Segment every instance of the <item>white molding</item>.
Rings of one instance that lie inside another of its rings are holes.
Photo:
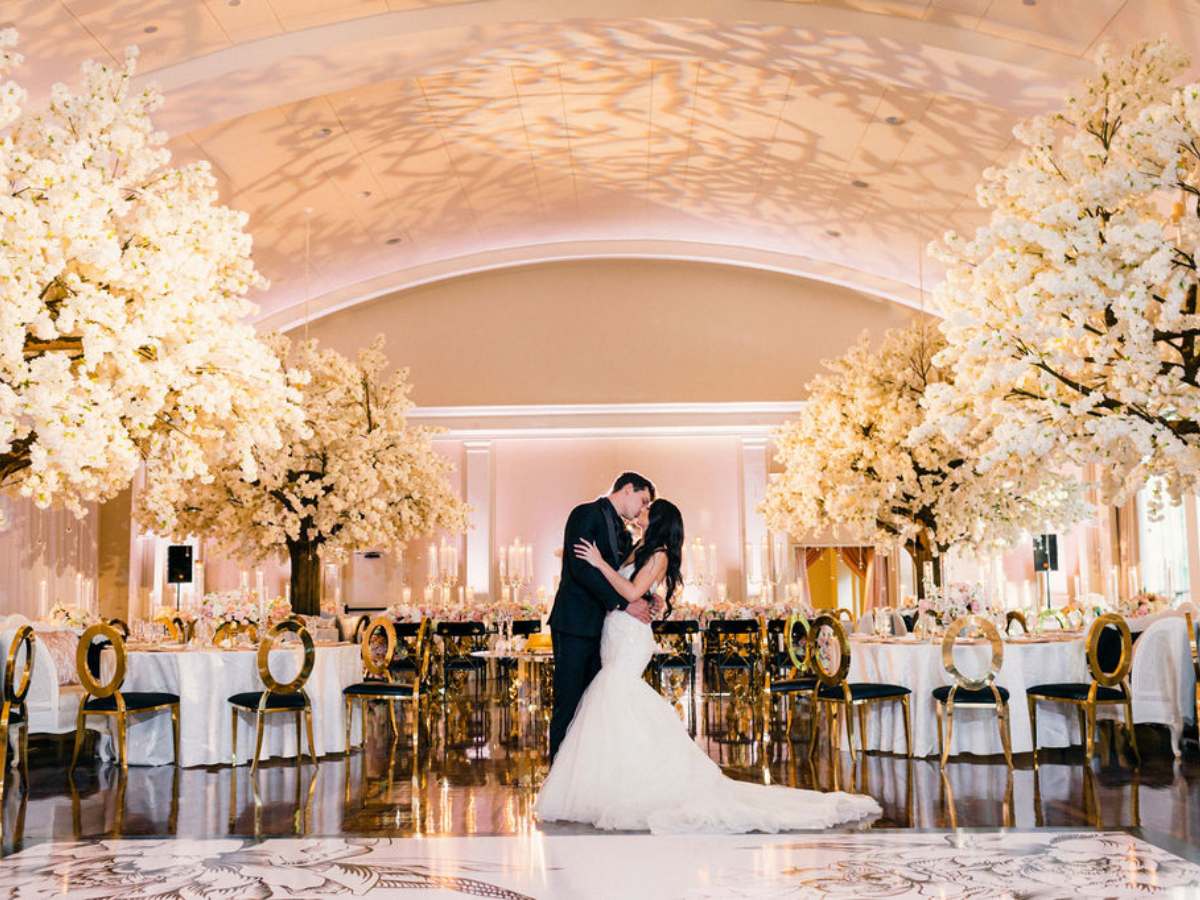
[[[801,402],[739,402],[735,403],[712,403],[513,405],[482,407],[417,407],[410,411],[408,419],[411,424],[437,427],[442,431],[433,437],[435,441],[486,441],[502,439],[614,439],[634,437],[734,437],[751,440],[765,447],[775,428],[798,416],[805,405]]]

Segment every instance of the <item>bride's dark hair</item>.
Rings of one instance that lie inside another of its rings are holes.
[[[673,503],[660,497],[650,504],[648,522],[644,536],[634,555],[634,571],[640,570],[657,551],[665,551],[667,566],[664,578],[666,605],[663,618],[667,618],[672,610],[671,600],[682,583],[681,563],[684,538],[684,527],[681,513]]]

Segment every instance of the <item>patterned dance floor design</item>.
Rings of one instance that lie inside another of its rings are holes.
[[[486,897],[506,900],[596,898],[868,898],[1143,898],[1147,897],[1200,898],[1200,866],[1123,832],[1040,831],[915,833],[882,831],[739,836],[547,835],[536,832],[517,837],[355,838],[162,840],[152,839],[43,843],[0,861],[0,898],[92,898],[220,900],[227,898],[405,898]]]

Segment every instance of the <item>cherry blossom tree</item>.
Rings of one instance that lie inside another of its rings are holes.
[[[352,361],[332,350],[319,350],[315,341],[301,343],[289,361],[290,340],[277,336],[270,339],[280,360],[290,362],[289,379],[303,395],[305,426],[287,429],[283,450],[257,454],[257,477],[249,480],[235,466],[213,474],[210,479],[176,483],[169,507],[142,508],[138,514],[157,531],[206,535],[231,552],[259,560],[285,549],[290,559],[292,604],[299,613],[317,614],[321,552],[338,549],[400,549],[409,540],[442,529],[459,532],[465,528],[467,509],[446,478],[453,465],[433,449],[430,429],[406,425],[406,413],[412,406],[406,369],[387,378],[382,336]]]
[[[1200,465],[1200,335],[1196,257],[1200,220],[1200,85],[1175,86],[1189,60],[1167,41],[1137,43],[1121,56],[1106,47],[1100,54],[1097,74],[1069,95],[1062,112],[1033,119],[1014,130],[1022,150],[1009,166],[986,171],[977,191],[981,204],[992,209],[991,221],[969,238],[950,233],[935,251],[950,263],[947,280],[936,292],[948,346],[938,360],[954,377],[929,391],[930,408],[947,435],[982,444],[983,466],[1017,460],[1030,467],[1052,462],[1097,463],[1101,500],[1118,504],[1157,474],[1171,497],[1195,489]]]
[[[951,549],[995,550],[1013,544],[1026,529],[1071,522],[1086,514],[1078,483],[1042,468],[996,467],[980,472],[975,446],[950,438],[930,426],[922,403],[931,386],[942,382],[946,374],[933,360],[945,344],[934,327],[919,320],[907,328],[888,331],[880,347],[872,347],[867,333],[842,357],[822,363],[831,373],[817,376],[808,386],[809,398],[798,421],[785,425],[777,434],[777,459],[785,470],[768,488],[763,510],[772,529],[803,538],[815,532],[831,531],[880,548],[905,547],[922,573],[926,561],[932,563],[934,582],[941,584],[939,556]]]
[[[248,478],[256,476],[254,448],[266,453],[283,445],[278,423],[302,424],[279,362],[242,319],[255,310],[245,295],[262,282],[251,261],[245,216],[218,204],[213,176],[205,163],[172,168],[162,135],[151,130],[150,113],[162,100],[154,88],[134,92],[130,84],[136,53],[130,51],[122,67],[86,64],[79,93],[57,84],[44,107],[28,108],[26,93],[13,81],[0,82],[0,422],[0,489],[31,497],[40,506],[60,505],[81,514],[85,502],[106,499],[127,486],[142,463],[155,490],[232,466]],[[0,77],[19,64],[14,30],[0,31]]]

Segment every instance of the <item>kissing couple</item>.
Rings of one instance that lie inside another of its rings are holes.
[[[669,616],[682,583],[681,562],[685,526],[678,506],[656,495],[654,484],[636,472],[625,472],[616,479],[608,495],[576,507],[567,519],[563,545],[562,574],[549,621],[554,653],[554,697],[549,739],[551,768],[534,805],[539,820],[585,822],[602,829],[647,830],[656,833],[734,833],[824,828],[878,814],[881,807],[869,796],[752,784],[729,779],[693,740],[673,707],[641,677],[655,650],[651,619]],[[641,539],[634,543],[625,524],[642,521]]]

